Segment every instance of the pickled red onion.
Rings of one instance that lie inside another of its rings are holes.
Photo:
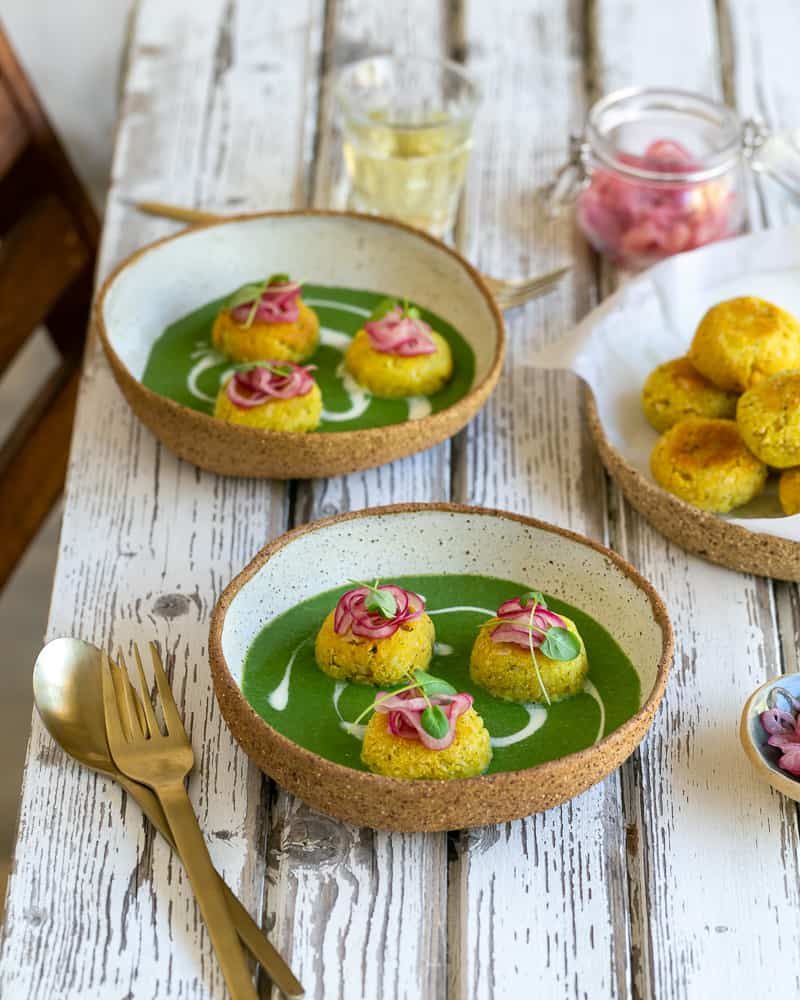
[[[293,282],[270,285],[259,295],[258,304],[252,321],[271,324],[282,323],[296,323],[299,317],[300,284]],[[231,311],[231,315],[236,322],[243,324],[248,321],[253,305],[254,300],[237,306]]]
[[[382,353],[406,357],[428,355],[436,352],[437,348],[431,337],[431,327],[423,320],[409,315],[398,305],[385,314],[381,319],[366,322],[365,328],[373,348]]]
[[[451,745],[455,737],[457,719],[473,705],[473,698],[469,693],[432,695],[428,699],[417,693],[420,689],[415,689],[399,692],[395,695],[385,692],[378,692],[374,706],[376,712],[387,715],[388,728],[392,735],[405,739],[418,740],[427,748],[433,750],[443,750]],[[437,740],[425,731],[421,721],[422,714],[431,704],[440,707],[448,722],[448,733]]]
[[[396,603],[396,610],[392,618],[384,618],[379,611],[366,610],[365,602],[369,592],[368,587],[361,587],[350,590],[342,596],[337,604],[334,615],[334,631],[340,635],[350,632],[354,635],[372,639],[382,639],[392,637],[404,623],[414,621],[421,617],[425,608],[425,599],[420,595],[394,585],[386,584],[376,588],[391,593]]]
[[[229,400],[238,407],[244,409],[254,408],[274,399],[286,400],[306,395],[310,392],[314,384],[314,379],[311,373],[317,366],[302,366],[289,361],[271,362],[242,371],[236,371],[228,383],[226,390]]]
[[[665,177],[664,181],[638,179],[613,170],[599,169],[592,176],[590,184],[579,197],[577,209],[579,223],[595,248],[625,267],[639,268],[675,253],[685,251],[734,234],[742,222],[736,209],[737,195],[729,178],[722,177],[702,182]],[[691,173],[703,167],[679,142],[662,138],[650,144],[643,155],[621,154],[618,160],[624,165],[670,175]]]
[[[563,618],[538,603],[531,619],[531,605],[524,606],[520,597],[503,603],[497,610],[497,619],[502,619],[491,632],[491,640],[496,643],[511,643],[527,649],[540,647],[546,638],[547,630],[552,627],[566,628],[566,624]]]

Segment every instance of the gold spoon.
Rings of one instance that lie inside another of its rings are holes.
[[[92,644],[74,638],[56,638],[46,645],[37,657],[33,674],[34,701],[41,720],[54,740],[75,760],[117,781],[138,804],[144,813],[174,849],[174,844],[166,817],[154,794],[147,788],[123,775],[113,763],[107,743],[102,695],[101,650]],[[277,988],[290,998],[303,997],[303,988],[273,946],[269,943],[244,907],[223,882],[227,902],[233,922],[242,941],[258,960]]]

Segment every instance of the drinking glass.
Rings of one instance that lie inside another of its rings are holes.
[[[478,90],[468,75],[454,62],[416,57],[377,56],[353,63],[342,69],[334,89],[343,130],[344,157],[351,187],[352,204],[360,211],[396,218],[441,237],[452,229],[463,185],[472,141],[472,126],[478,102]]]

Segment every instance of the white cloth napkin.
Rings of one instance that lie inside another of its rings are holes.
[[[686,353],[699,320],[708,308],[722,300],[743,295],[754,295],[769,300],[800,317],[800,224],[724,241],[667,259],[627,283],[594,310],[564,338],[540,350],[525,362],[532,367],[573,370],[591,386],[597,400],[600,418],[609,441],[633,467],[652,480],[648,459],[658,436],[645,420],[640,403],[640,391],[649,372],[660,363]],[[782,516],[773,480],[764,495],[725,519],[753,530],[800,542],[800,515]]]

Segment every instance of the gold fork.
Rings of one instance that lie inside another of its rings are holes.
[[[232,923],[223,892],[184,784],[185,778],[194,766],[194,754],[178,712],[156,647],[150,643],[151,656],[167,734],[162,734],[153,708],[137,645],[134,650],[140,680],[141,702],[147,734],[139,728],[136,710],[128,685],[121,685],[122,703],[118,703],[108,655],[103,651],[102,666],[103,697],[108,743],[112,758],[119,769],[130,778],[148,786],[154,791],[165,813],[177,847],[187,871],[231,995],[236,1000],[256,1000],[257,995],[247,963]],[[127,720],[123,730],[122,712]]]
[[[500,279],[482,273],[483,279],[502,310],[507,310],[524,304],[548,291],[570,270],[570,266],[564,266],[543,274],[519,279]],[[157,201],[142,201],[130,200],[127,202],[143,213],[193,225],[224,221],[225,215]]]
[[[246,909],[218,874],[233,922],[242,941],[258,961],[275,986],[289,998],[303,997],[303,988],[279,953],[263,934]],[[126,704],[129,697],[132,701],[135,710],[131,719],[127,711],[120,713],[124,738],[129,742],[133,737],[132,725],[140,737],[144,738],[147,732],[146,721],[142,704],[131,685],[124,663],[124,657],[120,649],[117,656],[119,665],[111,660],[111,669],[117,704]],[[177,850],[165,815],[153,793],[147,788],[140,786],[135,791],[136,800],[146,815],[174,850]],[[130,791],[129,779],[124,779],[126,788]]]
[[[486,274],[482,274],[483,279],[503,311],[522,305],[540,296],[549,290],[570,270],[570,266],[563,266],[543,274],[520,279],[500,279],[492,277]]]

